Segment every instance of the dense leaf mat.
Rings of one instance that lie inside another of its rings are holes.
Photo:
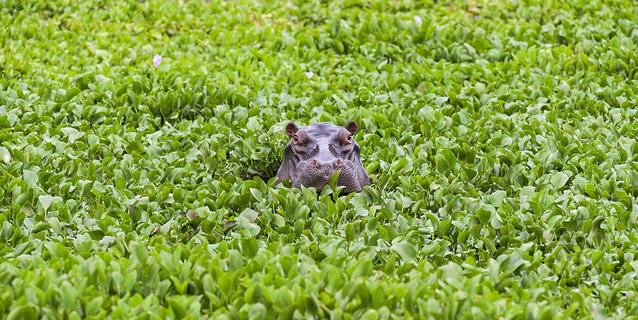
[[[638,10],[633,1],[422,1],[227,1],[11,1],[0,1],[0,313],[12,319],[49,318],[311,318],[356,319],[419,318],[627,318],[638,315],[638,121]],[[343,125],[351,118],[359,123],[362,160],[374,183],[362,193],[333,198],[334,185],[318,196],[310,189],[272,188],[286,138],[283,129],[289,119],[303,126],[321,120]]]

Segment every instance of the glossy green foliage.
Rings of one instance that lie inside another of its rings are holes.
[[[633,1],[405,1],[357,0],[335,1],[136,1],[0,0],[0,314],[8,319],[64,318],[187,319],[389,319],[394,318],[467,319],[634,318],[638,315],[638,120],[638,7]],[[334,183],[317,196],[314,190],[272,187],[287,138],[283,129],[289,119],[303,126],[322,120],[342,125],[351,119],[358,122],[362,161],[374,183],[361,193],[338,197],[339,188]]]

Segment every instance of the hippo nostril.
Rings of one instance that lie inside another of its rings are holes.
[[[338,159],[337,162],[337,166],[339,166],[343,165],[343,161],[340,159]]]
[[[316,160],[311,160],[309,163],[309,165],[314,167],[318,165],[317,164]]]
[[[337,160],[333,162],[333,167],[339,167],[343,165],[343,161],[341,159],[337,159]]]

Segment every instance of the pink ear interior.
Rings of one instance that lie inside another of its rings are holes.
[[[292,122],[289,122],[286,126],[285,130],[287,135],[292,138],[297,132],[298,130],[298,128],[296,124]]]
[[[351,133],[352,135],[356,134],[357,130],[358,130],[358,126],[356,122],[351,120],[351,121],[347,122],[349,123],[345,126],[345,129]]]

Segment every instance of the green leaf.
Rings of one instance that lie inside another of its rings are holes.
[[[259,213],[249,208],[246,208],[240,215],[240,217],[242,217],[246,219],[251,223],[255,222],[259,215]]]
[[[5,164],[9,164],[9,163],[11,160],[11,155],[9,151],[6,147],[0,147],[0,160],[2,160]]]
[[[529,262],[525,260],[521,257],[520,253],[517,252],[512,254],[507,256],[507,257],[501,264],[501,269],[503,273],[508,274],[512,273],[518,269],[520,267],[524,265],[529,265]]]
[[[136,242],[132,242],[129,244],[129,248],[130,246],[132,256],[138,263],[145,264],[148,259],[148,250],[146,246],[140,243]]]
[[[253,258],[257,253],[259,249],[259,242],[254,238],[245,238],[247,239],[242,239],[242,253],[243,251],[245,257],[249,258]]]
[[[496,212],[495,208],[491,205],[487,204],[486,205],[482,205],[477,211],[477,213],[479,217],[479,219],[482,224],[486,224],[491,221],[492,217]]]
[[[257,118],[258,117],[250,117],[248,120],[246,127],[250,130],[253,131],[258,131],[261,126]]]
[[[225,296],[230,296],[232,288],[233,285],[232,280],[228,274],[224,273],[219,276],[218,283],[220,290]]]
[[[395,239],[392,244],[391,249],[398,253],[404,261],[413,261],[416,257],[417,253],[416,249],[413,244],[407,241]]]
[[[103,303],[103,297],[99,296],[92,299],[86,304],[85,311],[86,315],[93,316],[93,315],[97,315],[102,307]]]
[[[566,174],[562,172],[557,172],[559,173],[554,174],[551,179],[551,183],[554,188],[554,190],[558,190],[562,188],[567,182],[569,180],[569,176]]]
[[[253,196],[257,201],[261,201],[263,199],[263,195],[260,190],[253,188],[251,188],[250,191]]]
[[[33,320],[38,319],[38,317],[35,309],[30,305],[22,305],[20,306],[14,307],[9,314],[7,318],[8,320],[21,319]]]
[[[73,143],[76,140],[84,136],[84,133],[74,128],[70,127],[66,127],[61,129],[61,131],[64,135],[68,137],[68,139],[69,143]]]
[[[437,154],[435,157],[436,163],[436,167],[439,172],[443,173],[449,170],[450,166],[450,164],[447,160],[444,154]]]
[[[505,191],[501,190],[498,190],[493,193],[492,194],[490,198],[490,202],[493,206],[498,207],[500,207],[504,200],[505,199],[507,198],[507,194]]]
[[[87,136],[87,141],[90,149],[93,149],[99,144],[99,140],[100,141],[98,136],[91,134]]]
[[[38,197],[40,205],[43,207],[46,212],[51,206],[54,203],[62,202],[62,198],[57,196],[43,195],[45,196],[40,196]]]
[[[30,188],[36,188],[39,180],[36,171],[24,169],[26,170],[23,170],[23,178],[24,180]]]
[[[391,170],[393,173],[397,173],[408,165],[408,160],[404,157],[405,158],[401,158],[397,161],[393,162],[392,167],[391,165]]]
[[[232,249],[228,251],[229,259],[229,263],[228,263],[230,271],[234,271],[238,270],[243,267],[243,263],[244,263],[243,257],[239,251]]]

